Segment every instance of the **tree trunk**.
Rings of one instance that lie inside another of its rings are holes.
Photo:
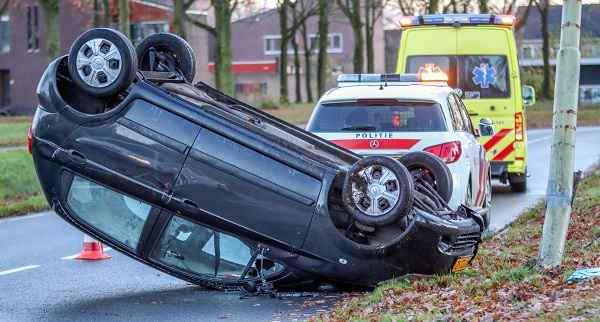
[[[215,37],[215,50],[214,54],[215,68],[215,79],[217,89],[228,95],[233,96],[234,94],[232,64],[232,28],[231,19],[234,7],[230,3],[228,0],[212,0],[213,5],[215,12],[215,30],[217,30]]]
[[[542,93],[544,98],[549,99],[553,99],[553,92],[551,84],[551,67],[549,62],[550,50],[550,35],[548,29],[548,20],[549,0],[543,0],[543,4],[540,3],[541,7],[538,7],[541,15],[543,43],[543,63],[544,67],[543,72],[543,76]]]
[[[46,33],[46,53],[48,62],[52,62],[52,61],[60,56],[60,39],[59,16],[59,1],[51,0],[39,0],[40,4],[44,12],[44,18]]]
[[[298,50],[298,44],[295,37],[292,37],[291,40],[294,52],[294,70],[296,86],[295,87],[296,98],[295,102],[297,103],[301,103],[302,101],[301,84],[301,73],[300,75],[301,69],[300,56]]]
[[[488,13],[489,11],[488,5],[488,1],[486,0],[479,0],[479,7],[480,13]]]
[[[319,14],[318,43],[319,41],[318,50],[319,48],[317,67],[317,86],[318,96],[320,97],[324,94],[326,89],[327,75],[326,66],[327,68],[327,53],[329,18],[329,14],[333,6],[333,2],[328,0],[319,0],[319,8],[320,6]]]
[[[127,38],[131,38],[130,31],[130,12],[129,1],[127,0],[118,0],[119,16],[119,28],[122,34],[123,33]]]
[[[366,0],[365,11],[365,33],[366,49],[367,69],[367,73],[374,73],[374,61],[373,38],[373,29],[374,21],[373,16],[375,11],[374,4],[374,0]]]
[[[110,26],[111,16],[110,4],[110,0],[102,0],[103,6],[103,27],[108,27]]]
[[[361,18],[360,0],[337,0],[338,5],[342,11],[348,18],[351,26],[352,26],[355,44],[354,48],[353,65],[354,73],[363,73],[364,67],[364,39],[362,29],[364,25]]]
[[[314,102],[312,91],[311,80],[311,58],[313,51],[312,45],[310,42],[307,32],[305,23],[301,29],[301,33],[305,48],[304,52],[305,66],[305,83],[307,98],[307,102]]]
[[[173,0],[173,19],[174,33],[187,41],[186,20],[186,14],[184,6],[184,0]]]
[[[278,10],[280,18],[280,31],[281,35],[280,50],[280,58],[279,62],[280,70],[280,95],[279,100],[281,104],[289,104],[288,84],[287,79],[287,73],[288,57],[287,48],[289,41],[287,21],[287,10],[290,4],[289,0],[283,0],[280,4]]]

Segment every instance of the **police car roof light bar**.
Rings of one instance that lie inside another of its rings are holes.
[[[338,76],[338,83],[357,82],[369,83],[380,82],[421,82],[420,74],[342,74]]]

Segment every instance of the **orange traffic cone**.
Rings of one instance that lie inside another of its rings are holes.
[[[103,248],[101,242],[97,241],[93,239],[87,235],[84,235],[84,240],[81,254],[73,259],[88,260],[101,260],[110,258],[110,256],[104,253]]]

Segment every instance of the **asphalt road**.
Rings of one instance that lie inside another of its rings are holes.
[[[69,259],[80,252],[84,235],[51,212],[17,218],[0,220],[0,321],[209,321],[299,321],[325,311],[346,294],[330,292],[282,293],[282,298],[276,299],[265,296],[241,298],[239,294],[208,290],[177,279],[148,267],[113,250],[104,249],[113,258],[100,261],[81,261]],[[530,130],[529,135],[530,149],[528,191],[520,194],[510,193],[508,187],[495,183],[492,202],[493,210],[491,228],[498,230],[514,219],[516,215],[535,203],[545,195],[548,173],[551,138],[551,130]],[[600,137],[600,127],[578,128],[577,135],[575,168],[584,170],[600,159],[600,149],[595,141]]]

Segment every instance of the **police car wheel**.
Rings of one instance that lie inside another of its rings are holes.
[[[370,156],[357,161],[346,173],[342,194],[346,210],[359,222],[370,227],[384,226],[395,222],[407,214],[411,208],[414,196],[414,186],[408,170],[401,164],[390,158],[381,156]]]
[[[429,184],[440,196],[447,204],[452,196],[453,180],[449,168],[443,161],[433,154],[421,151],[415,151],[402,156],[397,160],[401,163],[408,169],[414,181],[423,180]]]
[[[196,68],[195,63],[195,55],[190,45],[182,38],[174,34],[166,33],[155,33],[143,39],[137,47],[136,45],[136,51],[139,63],[139,69],[143,71],[175,72],[180,71],[189,84],[194,80]]]
[[[89,30],[78,37],[71,47],[68,57],[68,68],[71,78],[79,90],[90,96],[103,98],[119,94],[131,85],[135,76],[137,64],[137,57],[132,43],[121,33],[115,30],[106,28],[99,28]]]

